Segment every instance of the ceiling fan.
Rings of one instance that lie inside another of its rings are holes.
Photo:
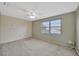
[[[27,10],[22,8],[16,7],[6,2],[4,2],[3,5],[7,7],[7,6],[20,10],[24,12],[25,13],[27,13],[27,16],[32,19],[34,19],[38,16],[37,15],[33,10],[28,10],[27,8]]]

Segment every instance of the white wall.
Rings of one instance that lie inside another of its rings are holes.
[[[0,43],[4,43],[13,41],[21,39],[27,38],[32,36],[32,22],[31,22],[24,20],[12,17],[6,16],[0,16],[0,37],[1,35],[0,39]]]

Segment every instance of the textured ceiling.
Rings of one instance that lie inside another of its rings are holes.
[[[77,9],[78,5],[78,3],[76,2],[8,2],[4,5],[1,1],[0,3],[0,11],[1,15],[5,15],[19,18],[31,21],[33,21],[44,18],[48,17],[62,14],[75,11]],[[29,16],[28,15],[30,11],[34,12],[36,14],[36,18],[34,19],[29,18]]]

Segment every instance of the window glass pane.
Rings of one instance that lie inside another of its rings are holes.
[[[50,33],[55,34],[61,34],[61,20],[59,19],[57,20],[53,20],[49,23],[51,23],[50,28]]]
[[[42,22],[42,27],[49,27],[49,21],[44,21],[46,22]]]
[[[51,22],[51,26],[61,26],[61,20],[59,19],[57,20],[52,20]]]
[[[51,27],[51,31],[49,31],[53,34],[61,34],[61,32],[60,27],[56,28],[55,27]]]
[[[42,28],[42,33],[49,33],[49,28]]]
[[[44,21],[46,22],[42,22],[41,29],[42,33],[49,33],[49,21]]]

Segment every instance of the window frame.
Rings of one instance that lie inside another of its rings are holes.
[[[51,24],[51,21],[58,20],[60,20],[61,21],[60,24],[60,35],[62,33],[61,29],[62,30],[62,18],[55,18],[57,19],[50,20],[50,24]],[[58,35],[59,33],[51,33],[51,27],[53,26],[50,25],[50,29],[49,33],[51,34],[55,34]]]
[[[42,25],[43,22],[49,22],[49,20],[46,20],[41,22],[41,33],[43,33],[43,34],[49,34],[49,32],[48,33],[44,33],[42,31],[44,27]],[[49,29],[49,30],[51,30]],[[49,27],[48,27],[49,28]]]
[[[48,34],[57,35],[61,35],[62,33],[62,18],[60,17],[61,18],[56,18],[52,19],[51,17],[51,19],[42,21],[41,26],[41,33],[44,34]],[[55,21],[53,20],[61,20],[60,25],[60,33],[59,34],[57,33],[51,33],[51,21]],[[48,20],[49,24],[49,33],[42,33],[43,26],[42,25],[43,22],[47,22]]]

